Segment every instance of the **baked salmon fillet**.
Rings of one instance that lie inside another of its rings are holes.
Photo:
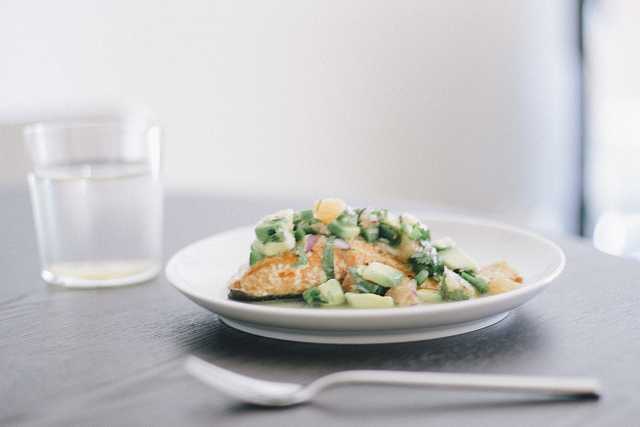
[[[308,307],[321,307],[384,308],[459,301],[510,291],[521,285],[523,279],[507,262],[498,262],[482,267],[448,236],[432,239],[431,230],[417,218],[407,213],[398,215],[386,209],[370,208],[351,208],[342,199],[320,199],[312,208],[298,211],[287,209],[276,212],[261,219],[254,228],[255,237],[249,251],[249,266],[229,282],[229,298],[246,301],[259,301],[299,297]]]
[[[256,263],[243,273],[240,277],[233,279],[229,288],[229,297],[236,300],[255,301],[288,298],[299,298],[305,290],[316,286],[328,280],[323,264],[327,240],[326,236],[319,236],[312,248],[306,255],[307,261],[306,265],[298,266],[299,258],[293,250],[280,255],[264,258]],[[359,239],[350,240],[348,249],[333,247],[333,268],[335,279],[341,282],[345,291],[351,291],[355,285],[354,280],[348,269],[374,262],[379,262],[393,267],[409,276],[414,276],[407,265],[378,246]]]

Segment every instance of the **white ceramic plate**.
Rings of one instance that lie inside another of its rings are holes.
[[[465,301],[387,309],[328,309],[296,308],[232,301],[227,298],[227,282],[247,260],[250,245],[253,239],[253,227],[239,228],[215,235],[187,246],[172,257],[166,268],[167,278],[179,291],[198,304],[217,314],[230,326],[253,334],[287,340],[322,343],[355,344],[415,341],[465,333],[488,326],[501,320],[512,310],[535,296],[560,274],[565,264],[565,255],[556,244],[533,233],[509,226],[479,220],[461,219],[423,218],[423,222],[431,228],[433,237],[451,236],[467,252],[479,261],[481,265],[499,260],[505,260],[515,267],[525,279],[525,283],[518,289],[503,294]]]

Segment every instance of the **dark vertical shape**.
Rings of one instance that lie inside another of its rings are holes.
[[[578,231],[581,236],[585,236],[587,232],[587,202],[585,181],[586,177],[586,169],[587,129],[587,115],[586,102],[587,98],[585,74],[585,48],[584,44],[585,28],[585,7],[588,0],[577,0],[577,45],[579,66],[578,77],[578,115],[577,119],[578,127],[578,166],[577,170],[578,176],[578,215],[577,219],[578,227]]]

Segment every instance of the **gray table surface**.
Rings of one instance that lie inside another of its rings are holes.
[[[419,343],[357,346],[328,346],[275,341],[237,332],[221,324],[215,316],[182,297],[162,276],[151,282],[127,288],[83,291],[71,291],[46,285],[39,279],[36,246],[28,198],[22,190],[0,192],[0,269],[3,279],[0,288],[0,425],[105,425],[325,426],[460,425],[488,426],[589,425],[640,425],[640,405],[640,264],[601,254],[582,241],[571,238],[556,238],[568,257],[566,272],[545,292],[493,327],[464,335]],[[512,395],[491,395],[375,387],[351,387],[335,389],[321,396],[314,404],[287,409],[261,409],[239,404],[207,388],[181,371],[181,363],[186,354],[194,354],[241,373],[274,380],[306,383],[317,376],[343,369],[364,368],[558,375],[590,375],[602,380],[605,395],[598,401],[561,401]],[[253,222],[256,216],[280,207],[276,201],[256,201],[198,196],[172,196],[167,198],[166,251],[169,255],[192,241],[229,227]]]

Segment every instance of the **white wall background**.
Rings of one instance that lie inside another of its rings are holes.
[[[0,105],[1,181],[21,180],[24,167],[16,124],[26,121],[124,105],[141,105],[151,109],[166,128],[166,170],[168,188],[254,195],[302,195],[311,199],[325,195],[410,199],[474,210],[477,215],[491,215],[548,228],[570,229],[576,217],[576,103],[575,0],[402,1],[132,1],[62,0],[58,1],[0,0]]]

